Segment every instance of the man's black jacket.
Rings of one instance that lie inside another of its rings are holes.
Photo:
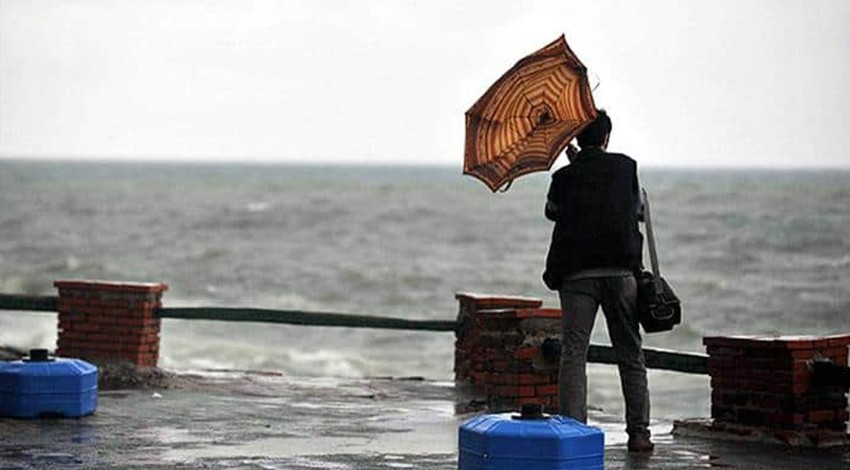
[[[584,270],[604,268],[620,268],[637,272],[642,266],[642,237],[638,228],[640,202],[636,162],[626,155],[610,153],[596,147],[582,149],[571,164],[553,173],[548,195],[546,216],[555,222],[543,280],[550,289],[558,290],[566,277]]]

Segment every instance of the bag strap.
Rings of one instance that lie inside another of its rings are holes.
[[[654,233],[652,226],[650,206],[647,194],[645,188],[641,188],[641,192],[644,208],[644,216],[650,257],[652,269],[654,276],[656,285],[660,284],[661,275],[657,255]]]

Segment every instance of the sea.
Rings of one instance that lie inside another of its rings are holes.
[[[422,319],[455,320],[457,291],[538,297],[548,306],[558,307],[557,293],[548,291],[540,279],[552,226],[542,215],[549,176],[542,172],[519,179],[504,193],[494,193],[453,166],[306,165],[229,163],[101,162],[0,160],[0,293],[55,296],[54,279],[90,279],[168,283],[163,302],[166,307],[244,307],[329,312]],[[682,299],[684,322],[672,332],[644,335],[644,346],[703,353],[702,337],[729,334],[820,335],[850,333],[850,170],[720,170],[641,168],[640,181],[649,193],[662,273]],[[262,370],[294,377],[417,377],[450,383],[453,377],[453,333],[317,327],[163,319],[160,366],[177,371]],[[707,376],[652,370],[649,376],[654,418],[709,416],[710,388]],[[56,347],[55,313],[0,311],[0,344],[23,349]],[[593,364],[588,367],[590,406],[618,415],[623,407],[616,366]],[[610,344],[601,313],[591,338],[595,344]]]

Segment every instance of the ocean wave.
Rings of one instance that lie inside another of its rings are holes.
[[[181,344],[168,340],[164,341],[161,351],[161,366],[177,370],[191,370],[195,369],[216,370],[255,370],[276,371],[289,376],[360,378],[381,374],[382,369],[362,356],[351,352],[344,352],[332,348],[322,349],[309,349],[278,347],[264,347],[243,342],[207,338],[203,343],[189,344]]]
[[[273,206],[273,204],[269,202],[263,201],[258,201],[254,202],[250,202],[245,205],[245,210],[250,213],[257,213],[266,212],[270,210]]]
[[[850,254],[835,258],[834,257],[826,258],[821,257],[815,258],[810,259],[810,266],[813,268],[846,268],[850,267]]]
[[[35,348],[45,348],[53,351],[56,347],[57,337],[56,318],[55,314],[30,312],[0,311],[0,346],[10,346],[25,351]]]
[[[20,295],[47,295],[56,294],[52,284],[56,277],[48,273],[36,274],[21,274],[12,273],[0,278],[0,293]]]
[[[95,260],[81,259],[76,255],[72,255],[65,256],[65,259],[47,264],[43,269],[46,274],[57,274],[61,273],[74,274],[89,274],[92,278],[97,278],[106,271],[107,267],[105,263]]]
[[[811,274],[823,274],[830,271],[835,272],[841,271],[844,268],[850,267],[850,255],[837,256],[827,256],[810,252],[800,252],[796,251],[790,252],[784,252],[768,251],[760,253],[760,262],[763,267],[768,268],[773,267],[781,269],[798,270]]]

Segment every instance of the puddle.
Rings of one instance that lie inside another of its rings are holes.
[[[188,430],[172,427],[153,427],[140,430],[137,435],[139,437],[149,439],[159,443],[170,445],[177,444],[184,444],[207,443],[212,442],[212,439],[192,433]]]

